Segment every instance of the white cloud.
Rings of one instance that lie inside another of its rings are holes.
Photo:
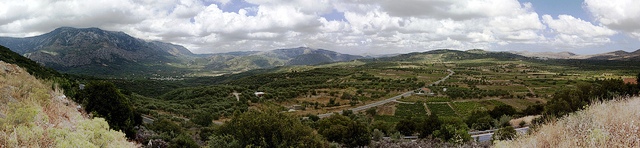
[[[601,45],[607,43],[611,41],[608,37],[616,34],[617,32],[606,27],[602,26],[596,26],[590,23],[578,18],[572,16],[566,15],[559,15],[557,20],[553,18],[549,15],[543,15],[543,20],[557,35],[550,41],[554,44],[557,44],[563,47],[580,47],[597,45]]]
[[[640,1],[634,0],[617,0],[613,1],[605,0],[585,0],[584,6],[593,16],[599,22],[608,27],[612,29],[619,30],[625,32],[629,35],[634,37],[640,40],[640,9],[638,8],[640,5]]]

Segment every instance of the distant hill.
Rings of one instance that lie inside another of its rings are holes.
[[[633,52],[628,52],[620,50],[611,52],[598,54],[588,55],[579,55],[569,52],[539,52],[517,51],[512,51],[509,53],[512,53],[528,57],[543,59],[577,59],[600,60],[608,60],[631,61],[640,61],[640,49]]]
[[[46,66],[65,72],[92,75],[109,75],[121,73],[138,73],[143,74],[145,69],[140,67],[147,67],[151,65],[161,66],[167,63],[181,63],[189,59],[193,54],[188,50],[181,46],[168,43],[153,41],[146,41],[132,37],[122,32],[107,31],[97,28],[80,28],[62,27],[42,35],[31,37],[22,38],[0,37],[0,45],[5,46],[18,53]]]
[[[600,54],[593,55],[585,59],[598,60],[612,60],[631,61],[640,61],[640,49],[633,52],[628,52],[620,50],[617,51]]]
[[[517,60],[530,59],[527,57],[507,52],[494,52],[477,49],[472,50],[464,51],[445,49],[439,49],[423,52],[417,52],[405,54],[401,54],[396,56],[390,57],[385,57],[372,59],[366,61],[382,61],[389,62],[387,61],[404,62],[444,62],[454,60],[482,59],[483,58],[492,58],[500,60]]]
[[[364,58],[365,57],[339,53],[332,51],[321,49],[316,49],[305,47],[297,47],[299,48],[277,49],[269,51],[257,52],[238,52],[226,53],[212,54],[204,59],[199,59],[198,65],[206,65],[206,70],[246,71],[247,70],[265,68],[270,68],[279,66],[298,65],[312,65],[324,63],[347,61]]]
[[[569,52],[537,52],[519,51],[510,51],[510,53],[512,53],[528,57],[540,58],[557,59],[570,59],[574,58],[579,55]]]

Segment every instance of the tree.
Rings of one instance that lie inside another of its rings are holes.
[[[305,125],[296,117],[288,114],[280,113],[278,109],[274,107],[261,111],[251,110],[236,116],[230,121],[220,127],[218,135],[233,135],[233,139],[236,139],[241,147],[253,146],[258,147],[322,147],[324,143],[319,135],[315,134],[311,128]]]
[[[546,104],[545,109],[545,114],[552,115],[561,116],[578,110],[587,105],[587,102],[579,97],[582,92],[580,90],[572,89],[564,89],[555,93],[552,99]]]
[[[465,128],[457,126],[456,124],[445,124],[441,126],[439,130],[434,131],[434,132],[433,136],[441,139],[448,142],[453,143],[462,143],[471,140],[470,136]]]
[[[489,113],[492,118],[496,119],[502,116],[502,115],[506,115],[511,116],[517,113],[517,112],[512,106],[506,105],[498,105],[500,106],[496,106],[493,110],[492,109]]]
[[[542,114],[542,113],[544,110],[544,106],[541,104],[537,104],[529,106],[521,112],[525,115],[537,115]]]
[[[372,133],[372,140],[377,141],[381,140],[384,136],[385,136],[383,132],[377,129],[374,129]]]
[[[471,138],[469,134],[468,133],[468,128],[466,124],[461,120],[458,118],[442,118],[441,120],[442,124],[439,129],[433,132],[433,136],[442,140],[445,141],[452,143],[462,143],[471,140]]]
[[[351,120],[350,118],[337,114],[330,117],[322,119],[318,122],[318,133],[322,134],[327,140],[342,143],[350,147],[364,146],[368,144],[371,139],[371,135],[368,128],[366,124],[359,121]]]
[[[420,133],[419,138],[425,138],[433,134],[433,132],[439,129],[442,123],[441,122],[436,114],[431,114],[433,115],[429,115],[421,124],[420,129]]]
[[[368,115],[373,116],[375,116],[377,113],[377,107],[374,107],[370,108],[365,111]]]
[[[366,124],[356,121],[352,121],[347,127],[346,132],[344,132],[343,138],[342,142],[348,147],[354,147],[365,146],[369,144],[371,140],[371,135]]]
[[[471,129],[480,130],[486,130],[491,128],[492,126],[493,128],[493,120],[489,113],[485,111],[481,111],[478,110],[474,111],[473,111],[469,117],[465,120],[465,123],[470,126]]]
[[[400,133],[404,135],[409,136],[413,135],[413,134],[416,130],[416,123],[410,118],[406,118],[401,120],[396,124],[396,130],[400,132]]]
[[[208,147],[211,148],[242,148],[238,140],[236,140],[233,136],[229,135],[222,135],[220,136],[216,135],[212,135],[207,142]]]
[[[118,131],[122,131],[126,134],[128,138],[134,138],[135,134],[134,126],[141,124],[141,119],[140,114],[135,113],[133,108],[128,98],[125,97],[121,92],[117,90],[114,84],[103,81],[92,81],[87,84],[84,90],[79,92],[76,97],[80,103],[84,106],[86,111],[94,115],[94,117],[103,117],[109,124],[111,128]]]
[[[638,83],[636,83],[638,88],[640,88],[640,74],[639,72],[636,78],[636,82]]]

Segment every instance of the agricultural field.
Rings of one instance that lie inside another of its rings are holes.
[[[432,103],[428,103],[427,105],[432,114],[435,114],[439,116],[440,117],[452,117],[450,116],[456,117],[458,116],[454,110],[446,103],[436,103],[438,104]]]
[[[488,109],[483,105],[475,101],[469,101],[465,102],[453,102],[452,105],[454,107],[455,111],[459,113],[461,117],[466,117],[470,115],[470,113],[474,111],[475,110],[487,111]]]

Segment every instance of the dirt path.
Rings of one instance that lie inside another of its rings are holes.
[[[458,111],[449,103],[451,102],[446,102],[447,105],[454,111],[456,115],[460,116],[460,112],[459,114]]]
[[[534,91],[529,87],[525,85],[525,86],[529,91],[529,92],[535,96],[536,95]]]
[[[426,103],[423,103],[424,107],[427,112],[427,115],[431,115],[431,112]]]

